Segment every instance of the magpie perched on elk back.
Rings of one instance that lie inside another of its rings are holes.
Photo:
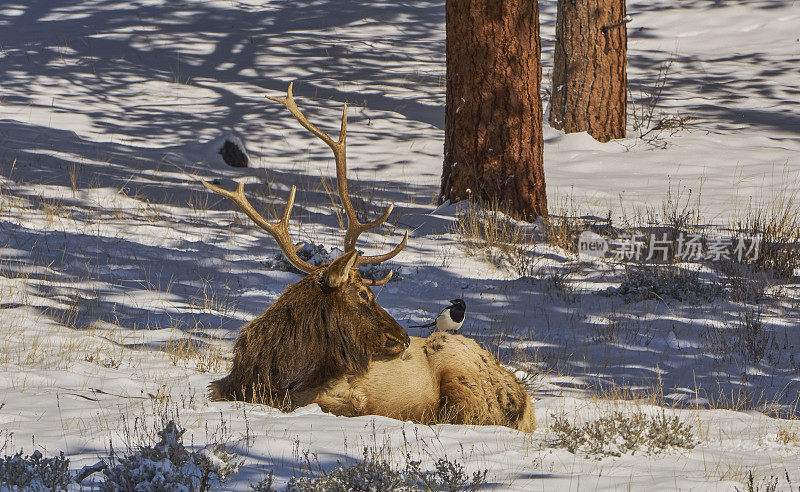
[[[298,256],[298,247],[291,239],[288,223],[297,188],[292,187],[282,216],[275,221],[265,220],[248,201],[242,184],[230,191],[203,181],[208,189],[230,199],[259,226],[274,238],[290,263],[307,275],[287,288],[266,311],[242,327],[234,346],[233,362],[230,374],[209,384],[211,400],[239,400],[270,405],[287,410],[314,403],[324,411],[343,416],[379,415],[426,424],[443,423],[490,425],[503,425],[526,432],[534,430],[536,426],[531,400],[523,384],[490,353],[469,338],[444,332],[437,332],[426,338],[412,337],[379,305],[370,287],[382,285],[389,281],[392,272],[379,281],[360,277],[358,266],[380,263],[396,256],[407,243],[408,233],[391,252],[372,256],[360,256],[355,248],[359,235],[382,224],[393,210],[391,206],[376,220],[361,223],[358,219],[347,190],[346,165],[346,105],[342,115],[339,139],[335,140],[308,121],[294,102],[291,83],[286,98],[268,98],[285,106],[302,126],[330,147],[335,158],[338,195],[347,219],[343,255],[329,265],[313,266]]]
[[[423,328],[436,326],[436,331],[447,332],[455,332],[459,330],[463,323],[465,316],[466,305],[464,299],[455,299],[450,301],[451,305],[447,307],[431,322],[427,324],[410,326],[410,328]]]

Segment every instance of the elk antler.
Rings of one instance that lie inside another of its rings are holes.
[[[319,138],[329,146],[334,154],[337,179],[337,190],[347,217],[347,227],[344,239],[344,252],[354,251],[357,238],[363,232],[376,227],[386,221],[393,209],[393,204],[378,218],[370,222],[362,223],[358,220],[356,213],[349,196],[346,173],[346,148],[347,104],[345,103],[342,116],[339,139],[335,141],[328,135],[320,130],[305,117],[295,103],[292,93],[292,83],[290,83],[285,98],[266,96],[270,100],[283,104],[303,127]],[[382,255],[368,256],[361,256],[357,259],[356,266],[381,263],[394,257],[403,249],[407,242],[409,232],[406,232],[402,241],[391,251]],[[372,285],[384,285],[391,277],[394,272],[390,271],[388,275],[382,279],[375,281],[364,281]]]
[[[314,271],[317,267],[305,261],[298,256],[297,252],[304,244],[294,245],[289,234],[288,226],[291,210],[295,201],[296,186],[292,186],[285,210],[281,219],[276,222],[270,222],[259,214],[245,196],[243,183],[239,183],[236,191],[229,191],[209,183],[204,180],[201,180],[205,187],[214,192],[229,198],[237,204],[241,210],[251,218],[254,222],[273,236],[289,262],[302,272],[307,273]]]

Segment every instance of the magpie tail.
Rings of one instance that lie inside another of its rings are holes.
[[[431,327],[436,325],[436,321],[433,321],[433,322],[423,325],[410,325],[409,328],[422,328]]]

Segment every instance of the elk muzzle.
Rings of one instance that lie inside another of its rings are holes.
[[[383,344],[381,351],[383,355],[388,355],[393,356],[401,353],[410,345],[410,338],[405,329],[401,326],[385,310],[379,307],[381,316],[382,334],[382,340]]]
[[[384,350],[387,355],[396,355],[403,352],[410,344],[410,338],[404,330],[400,337],[388,333],[384,334]]]

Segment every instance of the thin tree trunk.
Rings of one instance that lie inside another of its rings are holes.
[[[599,142],[625,137],[626,123],[626,13],[624,0],[558,0],[550,123],[553,128],[562,129],[567,133],[586,131]]]
[[[530,220],[547,214],[543,161],[540,44],[537,0],[446,0],[447,89],[445,115],[445,143],[440,202],[447,200],[454,202],[469,198],[484,200],[507,209],[517,217]]]

